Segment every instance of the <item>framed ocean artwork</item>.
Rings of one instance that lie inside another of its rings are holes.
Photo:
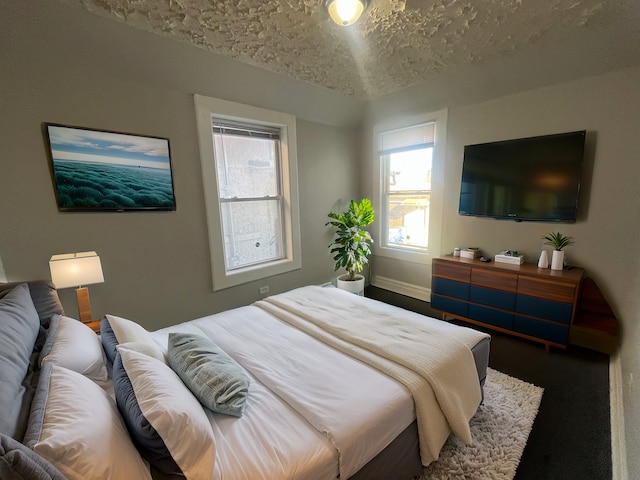
[[[176,210],[169,140],[165,138],[138,135],[55,124],[45,122],[44,127],[58,209],[62,211],[148,211],[152,210],[169,211]]]

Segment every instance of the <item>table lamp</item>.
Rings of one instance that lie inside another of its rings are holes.
[[[57,289],[61,289],[73,287],[77,287],[76,291],[80,320],[84,323],[92,322],[92,318],[88,288],[85,286],[92,284],[103,283],[104,279],[100,259],[96,252],[85,252],[53,255],[50,260],[49,263],[52,280]]]

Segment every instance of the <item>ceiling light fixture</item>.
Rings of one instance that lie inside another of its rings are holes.
[[[324,5],[333,21],[340,26],[348,26],[357,22],[363,12],[369,4],[371,0],[325,0]]]

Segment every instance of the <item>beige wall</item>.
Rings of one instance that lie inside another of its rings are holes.
[[[633,69],[507,96],[482,103],[450,108],[448,118],[444,210],[441,253],[449,252],[456,246],[477,246],[490,256],[504,249],[516,249],[524,253],[528,261],[536,261],[542,246],[541,237],[549,231],[560,231],[574,237],[576,243],[566,250],[568,262],[585,268],[587,273],[596,280],[622,324],[621,358],[624,401],[630,478],[640,478],[640,391],[638,379],[640,375],[640,303],[640,187],[640,88],[640,69]],[[588,130],[586,161],[580,200],[578,222],[570,225],[503,221],[466,217],[457,214],[463,151],[464,145],[506,139],[578,130]],[[401,281],[421,275],[430,277],[429,267],[408,264],[403,267],[373,258],[375,274]],[[400,104],[411,105],[406,115],[435,109],[424,101],[419,88],[414,88],[394,97]],[[368,126],[384,120],[374,102],[367,120]]]
[[[0,19],[0,195],[0,250],[7,281],[49,277],[48,260],[52,254],[94,250],[101,256],[106,283],[90,286],[94,317],[110,313],[133,319],[150,329],[249,303],[259,298],[259,287],[268,285],[272,294],[304,284],[327,282],[334,276],[328,249],[332,233],[324,225],[335,202],[357,196],[358,183],[356,159],[360,146],[358,126],[363,105],[332,92],[219,57],[202,50],[134,29],[55,2],[11,0],[3,3]],[[303,269],[213,294],[193,98],[193,93],[219,97],[297,115],[299,178],[303,254]],[[96,213],[61,213],[57,210],[41,128],[42,121],[165,137],[170,138],[177,205],[176,212]],[[72,289],[60,291],[64,306],[71,316],[78,314]]]

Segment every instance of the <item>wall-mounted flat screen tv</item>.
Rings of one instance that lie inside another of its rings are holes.
[[[145,136],[53,124],[44,124],[52,171],[54,187],[59,210],[64,211],[114,211],[159,210],[172,211],[176,209],[169,142],[166,138]]]
[[[557,222],[571,223],[576,222],[586,131],[572,132],[465,146],[463,164],[459,208],[459,214],[463,215],[522,221]]]

